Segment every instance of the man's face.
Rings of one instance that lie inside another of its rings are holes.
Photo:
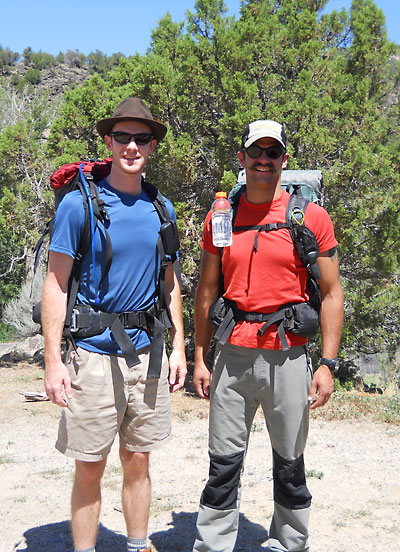
[[[251,183],[266,182],[264,183],[275,182],[278,180],[281,170],[286,167],[290,155],[282,151],[282,153],[278,158],[273,159],[268,156],[268,152],[262,151],[260,156],[252,159],[246,150],[238,152],[238,157],[242,166],[246,171],[246,181]],[[253,144],[262,148],[282,148],[281,144],[273,138],[261,138]]]
[[[149,126],[143,123],[135,121],[123,121],[114,125],[111,133],[104,138],[107,149],[112,152],[113,160],[113,167],[123,173],[132,175],[140,173],[144,170],[148,157],[158,144],[154,138],[145,144],[138,144],[133,137],[127,144],[120,144],[117,140],[125,137],[114,136],[113,133],[127,133],[132,135],[139,134],[138,143],[143,136],[151,134],[151,130]]]

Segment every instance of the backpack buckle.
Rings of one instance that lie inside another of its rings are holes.
[[[74,308],[72,311],[71,316],[71,320],[70,331],[73,332],[77,332],[79,329],[78,320],[79,310]]]

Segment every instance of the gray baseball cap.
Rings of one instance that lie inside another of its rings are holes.
[[[273,120],[258,120],[249,124],[246,128],[242,136],[242,147],[247,148],[256,141],[262,138],[268,137],[277,140],[283,147],[286,151],[287,139],[283,125]]]

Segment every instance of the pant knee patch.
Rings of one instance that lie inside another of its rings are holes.
[[[222,510],[232,509],[236,507],[241,472],[244,456],[244,451],[224,456],[209,453],[210,459],[209,479],[203,492],[200,501],[202,505],[215,509]]]
[[[304,461],[303,454],[294,460],[287,460],[283,458],[273,449],[273,460],[274,466],[273,470],[274,488],[274,500],[280,505],[289,509],[304,509],[310,506],[312,497],[306,485]]]

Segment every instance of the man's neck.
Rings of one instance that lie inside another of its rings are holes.
[[[142,190],[142,173],[132,174],[127,174],[119,171],[112,165],[110,173],[107,179],[108,183],[116,190],[126,194],[135,195],[139,195]]]
[[[271,202],[278,199],[281,195],[282,191],[280,177],[276,183],[255,183],[247,182],[246,191],[246,196],[247,200],[251,203],[257,204],[261,204]]]

